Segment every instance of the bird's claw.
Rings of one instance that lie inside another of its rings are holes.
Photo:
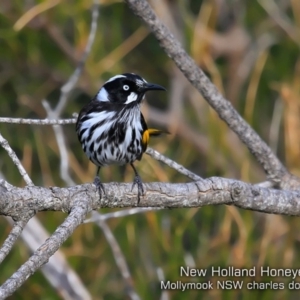
[[[94,182],[93,182],[97,189],[99,193],[100,197],[100,199],[102,198],[102,194],[105,195],[106,195],[106,192],[104,186],[101,182],[99,176],[96,176],[94,180]]]
[[[137,204],[141,203],[140,202],[140,197],[144,195],[145,194],[142,181],[140,177],[141,176],[136,175],[133,182],[131,190],[132,191],[136,184],[138,189],[138,194],[137,196],[138,200]]]

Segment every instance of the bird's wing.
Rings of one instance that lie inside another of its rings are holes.
[[[142,139],[142,144],[143,152],[145,152],[147,148],[148,143],[150,138],[150,136],[158,136],[162,134],[169,134],[169,132],[163,130],[151,128],[148,128],[144,118],[141,112],[141,122],[143,130]]]

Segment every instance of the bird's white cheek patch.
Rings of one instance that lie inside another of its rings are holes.
[[[137,100],[138,95],[136,93],[132,92],[131,92],[129,96],[128,96],[126,101],[125,104],[128,104],[132,102]]]
[[[96,97],[96,98],[98,101],[102,101],[106,102],[109,101],[108,97],[108,93],[106,89],[103,86],[98,93]]]

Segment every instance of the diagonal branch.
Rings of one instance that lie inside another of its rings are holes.
[[[282,7],[279,7],[275,1],[271,0],[267,0],[269,1],[263,0],[259,0],[257,1],[272,19],[275,23],[277,23],[280,28],[285,31],[288,36],[294,41],[294,43],[298,45],[298,47],[300,46],[299,35],[298,29],[292,25],[288,17],[283,11]]]
[[[32,186],[33,184],[33,183],[23,166],[18,158],[16,154],[12,149],[9,144],[7,140],[3,138],[3,137],[0,133],[0,144],[6,151],[19,171],[19,172],[28,186]]]
[[[149,147],[148,149],[147,147],[146,153],[155,159],[164,163],[170,167],[174,169],[180,173],[186,176],[195,181],[203,179],[201,177],[190,171],[181,165],[172,160],[167,157],[163,155],[157,151]]]
[[[123,278],[124,282],[126,286],[125,289],[130,299],[135,300],[139,300],[140,298],[138,294],[136,292],[133,284],[133,280],[130,273],[129,269],[123,254],[119,245],[117,241],[109,227],[106,222],[105,219],[102,218],[102,214],[96,212],[92,212],[92,217],[96,217],[98,226],[101,228],[105,236],[107,241],[111,247],[114,258]]]
[[[67,103],[68,97],[71,91],[72,91],[76,84],[81,74],[85,64],[87,58],[90,52],[96,36],[97,27],[97,23],[99,15],[98,2],[99,1],[95,0],[93,1],[92,14],[91,27],[86,47],[85,48],[84,52],[80,61],[77,67],[69,79],[63,86],[61,89],[61,93],[59,101],[55,109],[55,115],[60,116]]]
[[[65,137],[62,126],[54,126],[53,129],[56,139],[60,155],[60,175],[63,180],[70,186],[71,185],[75,185],[75,183],[72,179],[69,172],[69,159],[67,147]],[[51,118],[55,119],[59,117],[58,116],[54,109],[53,111],[49,104],[46,100],[43,100],[42,103],[46,111],[48,118],[53,119]]]
[[[26,225],[31,217],[30,215],[30,217],[21,219],[14,222],[13,227],[11,231],[1,247],[0,252],[0,265],[12,248],[17,239],[19,238],[22,233],[23,230]]]
[[[146,0],[125,0],[134,13],[141,18],[150,28],[164,50],[169,57],[171,57],[177,66],[191,83],[203,96],[210,105],[215,109],[218,114],[237,135],[240,139],[247,147],[264,169],[269,179],[281,187],[299,188],[300,183],[298,179],[290,174],[281,162],[263,140],[259,136],[245,121],[234,108],[231,103],[222,96],[217,89],[203,72],[186,52],[164,24],[159,19]]]
[[[61,297],[62,299],[69,300],[69,299],[80,300],[80,299],[89,300],[92,298],[83,282],[80,279],[78,274],[72,269],[67,260],[62,250],[58,250],[54,255],[50,257],[49,262],[44,265],[40,270],[51,285]],[[32,253],[45,242],[44,241],[48,239],[50,235],[37,218],[38,217],[33,217],[28,223],[24,229],[22,233],[22,238],[25,243],[28,247]]]

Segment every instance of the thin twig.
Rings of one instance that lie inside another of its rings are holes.
[[[110,213],[102,214],[92,214],[92,217],[90,218],[85,220],[84,223],[87,223],[96,222],[100,220],[107,220],[113,218],[117,218],[124,217],[136,214],[149,212],[150,211],[156,211],[164,209],[160,207],[142,207],[140,208],[136,208],[126,209]]]
[[[283,13],[282,8],[278,7],[278,5],[272,0],[256,0],[269,15],[278,25],[281,29],[283,29],[292,40],[300,47],[299,34],[297,27],[294,27],[291,23],[287,15]]]
[[[269,138],[269,142],[271,147],[275,154],[276,153],[277,153],[278,144],[280,132],[280,127],[282,119],[282,114],[284,105],[283,104],[282,99],[278,98],[275,103],[274,108],[273,114],[270,127]]]
[[[60,155],[60,175],[61,177],[66,183],[69,186],[75,185],[75,183],[71,177],[70,173],[69,172],[69,157],[64,134],[61,126],[54,126],[53,129],[56,139]],[[51,108],[48,102],[44,99],[42,102],[43,105],[47,114],[50,119],[54,118],[54,119],[58,117],[55,111],[51,109]]]
[[[14,118],[8,118],[0,117],[0,123],[20,124],[39,125],[58,125],[75,124],[76,122],[76,118],[64,119],[34,119]]]
[[[28,186],[32,186],[34,185],[32,181],[21,163],[16,154],[12,149],[9,144],[7,140],[3,138],[3,137],[0,132],[0,144],[6,151],[19,171],[19,172],[24,180]]]
[[[13,27],[15,31],[19,31],[27,25],[31,20],[35,18],[40,14],[52,8],[60,3],[60,0],[53,0],[51,1],[45,1],[33,6],[22,15],[16,22]]]
[[[202,180],[202,178],[194,173],[190,171],[181,165],[172,160],[165,156],[161,154],[157,151],[149,147],[148,149],[147,147],[146,153],[155,159],[164,163],[170,167],[174,169],[180,173],[186,176],[195,181],[200,180]]]
[[[149,106],[147,109],[147,114],[148,120],[163,127],[169,128],[171,132],[176,134],[177,136],[182,138],[192,144],[196,149],[199,153],[203,153],[204,156],[211,151],[210,145],[208,137],[204,134],[195,129],[186,122],[184,118],[182,119],[176,117],[176,119],[178,124],[172,121],[173,117],[168,111],[164,112],[158,109]],[[229,163],[223,155],[219,149],[214,149],[214,164],[217,166],[223,166]]]
[[[67,103],[68,97],[70,93],[75,86],[82,72],[87,58],[90,52],[96,36],[98,18],[99,14],[98,1],[94,0],[92,10],[92,14],[91,27],[88,39],[88,41],[81,59],[77,67],[69,79],[63,86],[61,89],[61,93],[59,101],[55,109],[55,114],[59,117],[61,114]]]
[[[29,219],[21,219],[14,222],[13,227],[11,231],[5,240],[0,250],[0,265],[2,262],[11,250],[13,246],[16,241],[20,236],[21,235],[23,230],[27,223],[28,223]]]
[[[101,214],[97,212],[92,212],[92,217],[98,219],[97,224],[102,230],[110,246],[115,260],[118,267],[120,271],[126,286],[125,290],[129,297],[133,300],[139,300],[140,298],[138,294],[137,294],[133,285],[133,281],[127,264],[124,256],[117,241],[109,227],[106,223],[104,219],[101,218]]]
[[[165,276],[162,268],[160,267],[159,266],[156,270],[157,276],[160,282],[164,282],[165,280]],[[168,291],[163,289],[160,297],[160,300],[169,300],[169,296]]]

